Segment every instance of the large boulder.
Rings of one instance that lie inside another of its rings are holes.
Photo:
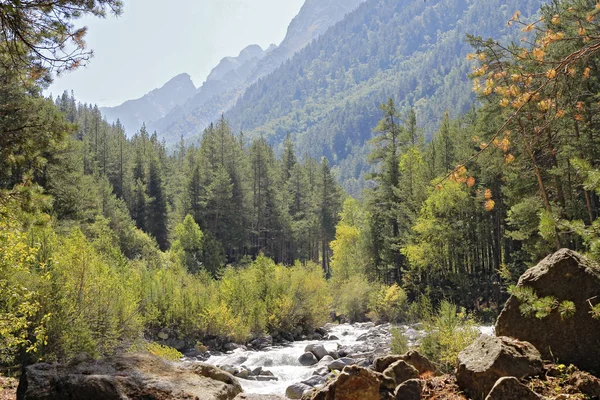
[[[124,354],[97,361],[87,357],[80,357],[68,364],[38,364],[27,366],[21,378],[17,394],[17,400],[67,400],[84,399],[88,400],[155,399],[181,399],[200,398],[208,400],[226,400],[235,398],[243,390],[237,380],[230,374],[211,365],[199,363],[187,366],[179,366],[148,354]]]
[[[420,375],[429,373],[434,375],[438,373],[434,364],[428,359],[417,351],[412,350],[402,355],[388,355],[375,358],[372,367],[375,371],[383,373],[389,366],[395,362],[402,360],[416,368]]]
[[[456,374],[458,386],[472,397],[477,399],[484,398],[490,391],[499,378],[507,376],[513,376],[519,379],[540,374],[543,366],[539,352],[529,343],[506,337],[494,337],[482,334],[475,342],[458,354],[459,363]]]
[[[305,352],[305,353],[301,355],[298,359],[299,363],[304,366],[311,366],[317,363],[319,361],[318,360],[315,355],[311,352]]]
[[[419,373],[417,369],[403,360],[400,360],[393,363],[384,371],[383,375],[387,378],[392,379],[395,385],[399,385],[406,381],[411,379],[415,379],[419,377]]]
[[[381,378],[380,374],[368,369],[357,366],[346,366],[340,375],[323,388],[312,393],[309,398],[311,400],[380,400],[380,390]]]
[[[322,344],[311,344],[306,346],[304,351],[306,352],[310,352],[314,354],[318,360],[320,360],[324,357],[329,355],[329,353]]]
[[[300,399],[302,398],[304,393],[310,392],[313,388],[313,387],[308,385],[304,383],[295,383],[287,387],[286,392],[286,397],[290,399]]]
[[[510,376],[512,377],[505,377],[498,379],[485,400],[542,400],[542,396],[538,395],[526,386],[521,383],[517,378]]]
[[[420,400],[422,396],[423,382],[419,379],[410,379],[399,385],[395,390],[394,395],[394,399],[399,400]]]
[[[573,364],[582,369],[600,371],[600,320],[593,319],[590,313],[590,304],[600,303],[600,268],[576,252],[563,249],[541,261],[538,265],[525,272],[519,280],[517,287],[531,287],[539,298],[553,296],[558,302],[571,301],[575,304],[575,312],[573,316],[564,319],[556,309],[545,318],[525,317],[521,314],[519,301],[516,296],[511,296],[496,322],[496,335],[509,336],[532,343],[546,359],[552,360],[556,359],[565,364]]]

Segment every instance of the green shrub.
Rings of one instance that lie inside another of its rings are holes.
[[[359,322],[365,320],[368,309],[369,295],[372,289],[370,282],[362,275],[354,275],[344,282],[330,282],[330,286],[333,297],[333,304],[337,313],[344,316],[351,322]]]
[[[440,368],[443,372],[451,372],[456,365],[458,353],[475,341],[480,334],[473,320],[468,317],[463,310],[459,311],[455,305],[447,301],[443,301],[440,305],[436,313],[430,320],[425,322],[424,330],[426,332],[420,343],[420,351]]]
[[[402,354],[406,353],[409,349],[409,342],[408,338],[401,329],[397,328],[393,328],[390,330],[391,336],[391,350],[393,354]]]
[[[174,348],[154,342],[147,343],[146,349],[148,352],[154,355],[170,361],[176,361],[180,360],[184,355]]]
[[[373,290],[370,297],[369,302],[370,313],[369,316],[371,320],[381,322],[399,322],[406,316],[406,306],[407,296],[404,290],[394,283],[393,285],[389,286],[381,285]]]
[[[411,303],[408,307],[406,319],[410,322],[416,323],[417,322],[426,321],[432,318],[434,311],[429,297],[425,295],[420,295],[417,300]]]

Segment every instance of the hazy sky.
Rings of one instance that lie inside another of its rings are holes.
[[[77,23],[88,27],[87,44],[95,53],[89,65],[57,78],[47,92],[56,96],[66,90],[74,90],[77,100],[104,106],[118,105],[126,100],[140,97],[147,92],[162,85],[177,74],[185,72],[190,74],[196,86],[201,85],[213,67],[225,56],[235,56],[247,45],[258,44],[265,48],[272,43],[278,44],[283,40],[289,23],[302,7],[303,0],[125,0],[124,14],[117,18],[111,16],[104,19],[83,18]]]

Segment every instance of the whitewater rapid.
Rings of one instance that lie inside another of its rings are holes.
[[[373,324],[354,324],[328,325],[328,334],[337,336],[338,340],[329,341],[325,340],[316,340],[298,341],[280,346],[274,346],[266,350],[258,351],[250,351],[239,349],[224,355],[212,356],[205,362],[217,366],[227,366],[239,367],[244,366],[251,370],[261,367],[265,370],[271,371],[278,381],[257,381],[242,379],[238,379],[245,393],[260,394],[273,394],[285,397],[285,392],[288,386],[310,378],[317,367],[316,365],[311,367],[303,366],[298,362],[298,357],[303,354],[306,346],[310,344],[322,344],[327,351],[335,351],[341,347],[355,345],[365,342],[356,340],[362,335],[367,334],[373,329]],[[400,326],[412,345],[420,338],[421,332],[413,326]],[[493,327],[487,326],[480,326],[480,332],[493,335]]]

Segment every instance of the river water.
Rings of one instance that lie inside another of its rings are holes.
[[[312,367],[302,366],[298,361],[298,357],[303,354],[306,346],[310,344],[323,344],[328,351],[334,351],[343,346],[356,345],[359,337],[373,329],[371,324],[358,324],[354,325],[342,324],[329,326],[329,335],[335,335],[340,340],[328,341],[321,340],[313,341],[297,341],[284,346],[277,346],[261,351],[247,351],[238,349],[228,354],[217,356],[211,356],[206,362],[218,366],[228,365],[238,367],[243,365],[252,370],[258,367],[271,371],[278,380],[265,382],[239,379],[245,393],[264,394],[273,394],[284,396],[287,387],[295,383],[300,382],[312,376],[316,366]],[[412,326],[401,326],[412,345],[418,339],[420,332]],[[493,334],[493,327],[481,326],[482,333]]]

